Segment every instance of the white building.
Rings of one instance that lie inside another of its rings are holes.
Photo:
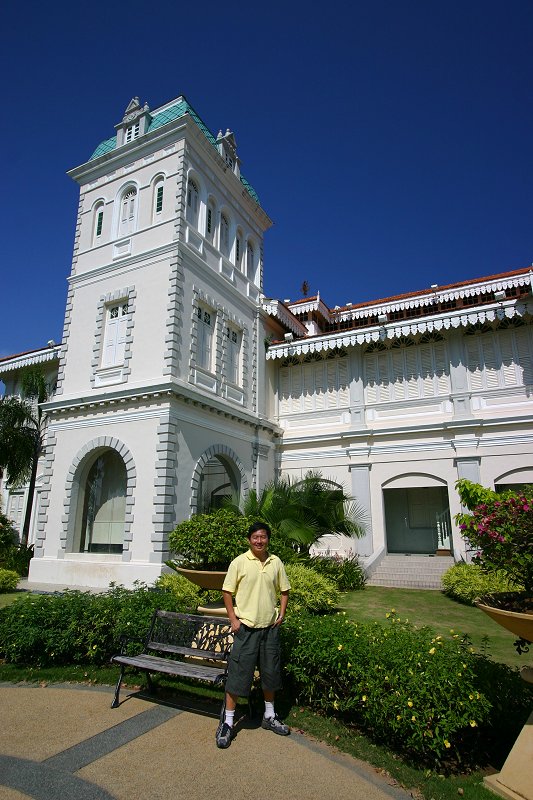
[[[80,184],[80,199],[62,345],[0,360],[0,373],[8,393],[16,393],[20,367],[38,360],[57,373],[57,388],[45,408],[48,419],[46,450],[39,474],[33,534],[36,548],[29,578],[35,582],[93,586],[156,579],[167,556],[167,536],[176,523],[220,496],[259,488],[278,473],[301,478],[310,468],[345,486],[367,512],[367,534],[355,546],[371,570],[386,553],[464,555],[463,543],[450,521],[459,509],[454,483],[463,476],[490,486],[533,482],[532,272],[530,268],[369,303],[328,308],[319,296],[285,304],[263,296],[263,237],[271,222],[242,174],[233,133],[212,135],[183,96],[153,111],[132,99],[114,137],[102,142],[88,161],[68,174]],[[19,524],[26,496],[3,485],[4,509]]]

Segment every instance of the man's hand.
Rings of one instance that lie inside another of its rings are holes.
[[[279,626],[283,623],[284,619],[284,616],[280,614],[277,618],[274,624],[274,626]]]
[[[235,617],[233,618],[235,619],[230,619],[231,632],[234,634],[239,630],[241,626],[241,622],[239,618]]]

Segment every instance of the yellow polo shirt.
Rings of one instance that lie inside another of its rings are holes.
[[[232,593],[235,597],[235,611],[238,618],[246,625],[253,628],[263,628],[272,625],[277,618],[277,600],[279,593],[290,590],[290,586],[283,563],[277,555],[269,554],[263,563],[249,550],[233,560],[229,566],[228,570],[222,589]]]

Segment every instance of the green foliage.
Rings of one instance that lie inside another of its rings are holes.
[[[508,580],[523,586],[526,592],[533,593],[533,488],[529,487],[519,492],[509,491],[499,494],[484,489],[480,486],[464,480],[457,483],[462,503],[474,503],[482,496],[482,502],[474,506],[469,514],[459,514],[455,517],[462,533],[471,548],[475,550],[474,562],[480,564],[486,571],[499,571],[507,576]]]
[[[29,563],[33,555],[33,545],[27,546],[18,543],[19,537],[18,533],[13,524],[4,514],[0,512],[0,567],[9,570],[13,570],[20,576],[27,576],[29,569]]]
[[[105,593],[93,594],[87,592],[69,591],[56,595],[25,595],[20,599],[0,610],[0,654],[7,662],[45,666],[82,663],[89,664],[104,664],[119,648],[120,636],[128,636],[141,640],[146,633],[154,610],[158,608],[175,611],[189,610],[172,593],[165,591],[155,591],[140,583],[135,590],[115,586]]]
[[[354,590],[360,590],[364,589],[366,578],[364,570],[358,561],[357,557],[343,558],[336,556],[313,556],[305,560],[304,563],[318,573],[332,580],[336,585],[339,591],[344,592]]]
[[[498,494],[492,490],[484,487],[480,484],[474,483],[466,479],[460,479],[455,484],[462,505],[470,511],[472,511],[479,505],[483,503],[490,502],[498,498]]]
[[[18,533],[14,526],[12,521],[4,514],[0,510],[0,561],[3,560],[4,554],[7,550],[18,543]]]
[[[376,623],[353,623],[340,613],[331,617],[289,616],[283,628],[283,642],[286,671],[291,675],[299,702],[336,715],[364,730],[375,739],[404,754],[412,762],[441,770],[463,769],[476,763],[487,763],[487,749],[495,740],[502,713],[499,693],[503,693],[514,728],[525,721],[533,695],[514,671],[475,655],[459,639],[445,640],[427,628],[418,629],[400,621],[392,612],[389,625],[383,626]]]
[[[16,589],[18,583],[20,579],[20,577],[18,573],[12,570],[0,568],[0,592],[7,592]]]
[[[184,611],[195,612],[202,599],[201,589],[183,576],[175,572],[162,574],[156,582],[156,587],[172,595],[172,596]]]
[[[248,518],[241,516],[230,510],[222,508],[207,514],[196,515],[178,524],[176,528],[169,534],[169,544],[171,549],[178,557],[178,561],[181,566],[201,569],[224,570],[235,557],[246,550],[249,546],[247,535],[251,522]]]
[[[333,481],[323,478],[320,472],[308,472],[303,480],[294,483],[287,479],[282,479],[266,484],[260,494],[250,491],[243,505],[242,512],[246,517],[263,520],[268,523],[271,529],[289,541],[295,542],[307,549],[323,535],[327,533],[341,533],[360,537],[364,531],[364,514],[349,496]]]
[[[306,566],[299,564],[286,564],[286,571],[291,585],[290,596],[290,606],[291,612],[304,610],[315,613],[329,613],[335,609],[338,601],[338,593],[335,583]]]
[[[477,564],[457,563],[448,569],[441,578],[444,592],[449,596],[458,601],[470,605],[475,605],[476,599],[486,594],[514,591],[521,591],[522,587],[509,581],[504,574],[498,571],[486,572]]]
[[[29,572],[29,565],[34,553],[34,545],[27,546],[20,544],[20,545],[11,547],[6,553],[3,559],[3,564],[6,569],[11,569],[18,573],[19,576],[26,577]]]

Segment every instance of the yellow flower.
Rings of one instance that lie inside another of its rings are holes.
[[[472,694],[470,694],[469,697],[470,700],[474,700],[474,695]]]
[[[366,702],[367,698],[367,696],[365,695],[362,696],[362,701],[365,702]]]
[[[433,655],[434,654],[436,650],[435,647],[433,647],[429,650],[429,654]]]
[[[397,715],[396,719],[399,721],[403,718],[402,717],[401,715]]]
[[[411,718],[411,721],[415,722],[416,720],[416,716],[413,715]]]
[[[349,669],[352,665],[350,662],[348,662],[347,666]]]
[[[338,649],[339,651],[343,649],[343,645],[341,643],[339,646],[338,644]]]
[[[477,722],[475,720],[471,720],[470,722],[470,726],[474,728],[475,727],[477,727]]]
[[[450,748],[451,747],[451,743],[447,740],[444,740],[444,744],[446,748]]]
[[[412,708],[413,707],[413,703],[410,699],[407,703],[408,707]]]

